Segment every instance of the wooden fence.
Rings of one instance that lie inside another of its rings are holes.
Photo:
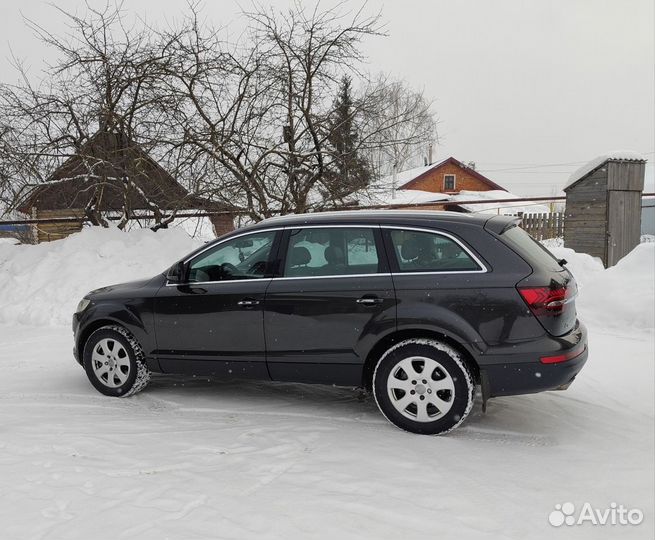
[[[564,224],[565,214],[560,212],[554,212],[552,213],[541,213],[529,214],[519,213],[518,216],[522,218],[521,227],[538,241],[552,238],[563,237],[564,231]]]

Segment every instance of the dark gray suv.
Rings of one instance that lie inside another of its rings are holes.
[[[145,388],[152,372],[263,379],[366,387],[372,391],[383,415],[397,426],[416,433],[441,434],[460,425],[471,410],[479,384],[484,403],[490,397],[567,388],[588,358],[586,331],[575,315],[576,281],[564,265],[517,226],[517,220],[511,217],[416,211],[352,211],[289,216],[270,219],[225,236],[193,252],[165,272],[147,280],[102,288],[85,295],[74,316],[75,355],[93,385],[105,395],[125,397]]]

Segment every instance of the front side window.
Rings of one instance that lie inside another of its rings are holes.
[[[464,249],[459,243],[445,236],[433,233],[408,230],[392,230],[390,234],[400,272],[459,271],[479,271],[483,269]]]
[[[444,175],[444,191],[451,191],[455,190],[455,175]]]
[[[304,277],[367,274],[378,273],[379,261],[373,230],[368,228],[308,228],[306,229],[296,229],[291,232],[285,263],[284,277]]]
[[[247,235],[228,240],[201,254],[191,261],[189,266],[188,281],[193,282],[208,282],[262,278],[266,275],[269,257],[276,233],[275,230]]]

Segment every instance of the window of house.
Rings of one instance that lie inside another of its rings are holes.
[[[451,191],[455,190],[455,181],[456,179],[455,175],[444,175],[444,191]]]
[[[260,278],[265,277],[270,251],[276,235],[276,231],[267,231],[238,237],[221,243],[209,250],[200,254],[190,262],[188,282],[206,282]]]
[[[365,274],[378,273],[379,261],[373,230],[368,228],[307,228],[292,230],[285,261],[284,277],[303,277]]]
[[[433,233],[408,230],[392,230],[390,234],[400,272],[459,271],[479,271],[483,269],[460,244],[448,237]]]

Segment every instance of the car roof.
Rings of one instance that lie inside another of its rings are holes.
[[[392,225],[405,224],[419,224],[432,225],[447,222],[483,226],[492,216],[488,214],[477,214],[443,211],[403,210],[351,210],[349,211],[332,211],[278,216],[266,219],[248,228],[255,228],[277,226],[295,226],[315,224],[388,224]]]

